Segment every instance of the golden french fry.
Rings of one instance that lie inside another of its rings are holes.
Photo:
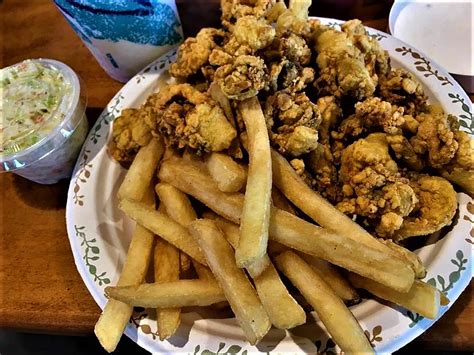
[[[290,251],[281,254],[275,258],[276,263],[278,267],[290,280],[297,288],[314,309],[337,345],[346,353],[370,354],[374,352],[366,336],[355,318],[339,297],[335,293],[331,287],[308,265],[299,257],[294,253]]]
[[[350,281],[355,287],[364,289],[376,296],[382,299],[392,302],[409,310],[431,319],[435,319],[438,315],[441,298],[441,292],[432,286],[419,280],[415,280],[414,284],[408,292],[398,292],[388,288],[374,281],[352,273],[350,273],[349,278]]]
[[[276,328],[283,329],[289,329],[305,323],[306,316],[304,311],[289,293],[280,278],[269,258],[266,255],[264,258],[267,264],[265,268],[256,272],[251,269],[247,270],[252,278],[258,295],[272,323]],[[210,216],[223,232],[226,239],[232,246],[235,249],[238,244],[239,234],[239,227],[219,216]]]
[[[277,208],[293,214],[296,215],[296,210],[281,192],[280,190],[274,186],[273,185],[272,192],[272,199],[273,205]]]
[[[202,217],[214,220],[218,226],[223,232],[226,239],[231,245],[235,250],[238,246],[240,235],[239,227],[235,224],[213,213],[205,212]],[[267,255],[263,256],[259,262],[250,265],[246,268],[252,278],[256,277],[262,273],[271,263],[271,262]]]
[[[239,244],[236,250],[236,262],[239,267],[246,267],[252,264],[259,262],[266,254],[271,203],[272,173],[271,162],[270,145],[266,123],[258,98],[254,97],[241,102],[238,107],[245,124],[249,142],[249,165],[245,196],[240,225],[240,235]]]
[[[269,231],[271,239],[287,246],[318,257],[338,266],[342,267],[378,281],[399,291],[409,291],[414,279],[414,273],[408,262],[398,257],[370,247],[359,242],[346,234],[338,234],[316,226],[286,212],[273,208]],[[243,203],[242,194],[234,193],[224,193],[219,190],[208,174],[204,173],[200,168],[183,160],[175,159],[176,160],[163,162],[159,174],[160,179],[169,183],[186,193],[190,194],[205,204],[216,213],[238,224]]]
[[[197,262],[193,261],[193,265],[197,274],[199,278],[200,279],[209,281],[213,281],[217,282],[211,270],[207,267]]]
[[[158,212],[144,204],[139,202],[124,199],[120,203],[119,207],[131,218],[144,227],[161,237],[174,246],[184,252],[197,261],[205,265],[206,264],[206,260],[196,241],[192,238],[186,228],[177,223],[172,219],[162,213]]]
[[[136,285],[142,283],[145,278],[153,249],[154,234],[138,224],[135,228],[125,261],[118,283],[119,286],[132,285]],[[109,352],[114,351],[129,320],[133,312],[133,308],[127,304],[111,299],[106,304],[100,317],[95,326],[94,331],[99,341],[105,350]],[[144,203],[153,206],[154,204],[152,189],[148,186],[148,190],[143,197]]]
[[[179,254],[180,265],[180,269],[181,273],[184,273],[191,269],[191,261],[190,257],[186,254],[180,251]]]
[[[271,153],[272,157],[273,182],[290,201],[321,226],[360,243],[383,252],[397,258],[402,258],[407,263],[412,264],[404,256],[385,245],[371,235],[355,222],[338,210],[329,202],[308,186],[294,170],[285,158],[273,149]]]
[[[188,197],[182,192],[173,186],[167,183],[159,182],[155,187],[155,191],[166,209],[168,216],[178,223],[184,227],[186,227],[194,220],[198,218],[190,202]]]
[[[332,264],[331,264],[326,261],[316,257],[302,253],[297,253],[306,263],[312,267],[313,271],[315,271],[333,290],[344,302],[351,304],[357,303],[360,299],[360,298],[357,292]]]
[[[187,227],[191,222],[197,218],[197,216],[187,196],[182,192],[173,186],[166,183],[159,183],[155,186],[155,190],[160,200],[165,207],[168,215],[176,222],[180,224],[184,227]],[[189,270],[191,266],[191,261],[187,254],[180,252],[180,258],[181,272],[185,272]]]
[[[164,145],[162,139],[155,138],[150,141],[147,146],[142,147],[137,154],[130,167],[118,191],[118,199],[120,200],[124,198],[139,201],[143,198],[154,174],[156,167],[164,152]]]
[[[385,239],[379,239],[380,242],[386,245],[406,259],[411,265],[415,273],[415,277],[420,279],[426,276],[427,271],[421,260],[418,255],[411,251],[396,243],[391,240]]]
[[[240,223],[240,216],[243,204],[243,195],[239,193],[225,193],[219,190],[207,171],[201,165],[193,164],[183,159],[170,159],[162,163],[159,171],[158,176],[161,181],[166,182],[174,186],[180,190],[194,197],[206,205],[219,214],[235,223]]]
[[[180,271],[179,256],[179,251],[172,245],[160,238],[157,238],[155,243],[154,254],[154,277],[156,283],[161,283],[179,280]],[[160,340],[166,339],[172,336],[176,331],[180,323],[180,316],[181,312],[180,308],[159,308],[156,310],[158,331]]]
[[[178,308],[190,306],[207,306],[219,302],[225,301],[224,293],[217,283],[212,281],[198,280],[181,280],[172,282],[143,284],[133,286],[111,287],[105,289],[107,295],[111,298],[115,299],[133,306],[138,306],[148,308]]]
[[[256,344],[267,333],[271,326],[270,321],[264,309],[244,271],[240,269],[236,266],[234,253],[232,248],[225,239],[221,231],[213,221],[200,219],[192,222],[189,228],[191,233],[197,240],[206,256],[209,265],[218,282],[222,288],[231,307],[247,339],[252,344]]]
[[[209,93],[213,99],[217,102],[224,112],[225,115],[230,124],[236,129],[236,125],[230,101],[224,93],[221,88],[221,87],[217,81],[213,81],[209,86]]]
[[[414,273],[411,267],[401,259],[388,255],[380,250],[374,249],[341,235],[327,230],[300,219],[290,213],[273,208],[272,212],[269,232],[272,239],[289,247],[320,258],[349,270],[377,281],[396,290],[407,292],[413,283],[414,279]]]
[[[222,153],[212,152],[206,160],[207,169],[220,190],[224,192],[237,192],[241,190],[245,183],[247,177],[245,168],[236,162],[228,155]]]

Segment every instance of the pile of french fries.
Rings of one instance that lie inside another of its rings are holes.
[[[440,305],[449,302],[439,290],[419,280],[425,276],[426,271],[417,255],[397,244],[376,239],[305,184],[284,157],[270,148],[264,117],[258,99],[252,98],[240,103],[238,108],[246,126],[249,166],[245,167],[223,153],[212,153],[203,159],[186,150],[184,155],[164,146],[163,140],[154,139],[138,152],[118,192],[119,207],[137,223],[122,272],[116,287],[106,287],[106,293],[110,298],[94,330],[102,346],[110,352],[115,349],[135,306],[156,308],[158,333],[161,340],[171,337],[179,327],[181,308],[191,306],[230,307],[250,344],[257,344],[273,326],[280,329],[290,329],[306,322],[306,314],[279,276],[285,275],[316,313],[338,346],[346,353],[374,353],[370,343],[348,307],[360,300],[356,289],[364,289],[378,298],[394,303],[428,318],[437,318]],[[153,267],[154,283],[144,283],[150,263]],[[201,202],[207,208],[196,212],[189,197]],[[302,212],[315,223],[297,217]],[[182,278],[183,274],[192,275],[192,269],[196,278]]]

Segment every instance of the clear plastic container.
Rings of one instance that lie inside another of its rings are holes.
[[[59,181],[70,177],[77,157],[88,132],[88,122],[85,114],[86,96],[81,87],[79,78],[71,68],[60,62],[48,59],[36,59],[22,62],[0,70],[0,92],[1,96],[0,109],[0,172],[12,172],[35,182],[43,184],[53,184]]]

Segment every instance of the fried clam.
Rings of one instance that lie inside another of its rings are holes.
[[[339,175],[342,184],[343,200],[337,204],[337,208],[347,214],[355,214],[366,217],[372,224],[376,224],[375,228],[378,235],[384,237],[391,237],[402,225],[404,219],[414,208],[417,201],[417,197],[413,189],[409,184],[409,180],[401,176],[397,165],[390,155],[385,133],[372,133],[368,137],[358,140],[343,150]]]
[[[210,54],[215,47],[217,47],[216,41],[224,38],[225,32],[221,30],[213,28],[202,28],[199,32],[196,37],[190,37],[185,40],[183,44],[180,45],[176,61],[170,67],[170,74],[175,77],[185,79],[190,76],[197,73],[202,67],[205,67],[208,62]]]
[[[224,94],[230,99],[241,101],[256,96],[259,92],[261,90],[268,88],[268,71],[263,59],[256,56],[248,55],[241,55],[236,58],[232,64],[223,65],[216,70],[214,79],[220,86]]]
[[[394,239],[400,240],[416,236],[427,235],[438,231],[445,226],[450,225],[457,209],[457,195],[451,184],[445,179],[441,177],[415,174],[411,174],[410,184],[415,191],[418,198],[418,202],[412,213],[407,217],[405,217],[401,226],[396,232]]]
[[[282,58],[282,60],[271,63],[270,68],[269,81],[270,89],[274,92],[281,90],[290,93],[300,92],[305,89],[308,85],[314,81],[315,75],[314,69],[309,67],[303,67],[297,63]]]
[[[167,145],[175,146],[179,148],[188,147],[196,149],[198,153],[204,151],[220,151],[229,148],[237,133],[234,127],[230,124],[221,108],[209,95],[200,92],[188,84],[177,84],[162,88],[159,92],[150,96],[144,107],[153,109],[153,114],[146,117],[147,124],[155,134],[163,134]]]
[[[422,85],[413,74],[404,69],[398,68],[400,69],[394,69],[388,73],[388,75],[380,77],[380,96],[385,100],[395,105],[403,107],[407,114],[415,115],[424,110],[427,104],[427,98]]]
[[[274,0],[254,0],[250,1],[244,0],[221,0],[221,6],[222,14],[221,19],[223,26],[231,30],[238,19],[245,16],[253,16],[257,18],[264,18],[269,10],[275,5],[276,1]]]
[[[282,153],[291,157],[298,157],[315,149],[318,144],[318,134],[317,129],[321,121],[321,116],[318,107],[307,97],[305,93],[296,93],[290,94],[283,92],[278,92],[268,98],[265,104],[264,112],[270,136],[271,143]]]
[[[146,122],[146,118],[150,115],[150,109],[124,109],[121,114],[114,122],[111,143],[108,150],[112,157],[116,160],[122,163],[128,163],[132,162],[139,149],[148,144],[152,137],[150,129]]]

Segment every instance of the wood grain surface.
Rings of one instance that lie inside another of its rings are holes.
[[[0,248],[0,326],[23,331],[70,334],[91,334],[100,311],[85,287],[75,267],[65,228],[65,210],[68,181],[50,186],[39,185],[9,173],[0,175]],[[7,0],[0,3],[0,42],[1,50],[0,63],[3,67],[25,59],[42,57],[56,59],[69,65],[79,74],[88,91],[88,118],[92,123],[122,85],[107,76],[52,3],[48,0]],[[447,313],[429,330],[409,345],[409,349],[474,350],[474,303],[471,285]],[[181,0],[178,4],[186,32],[193,33],[202,23],[215,21],[187,1]],[[384,30],[388,22],[385,18],[365,21],[368,25]]]

